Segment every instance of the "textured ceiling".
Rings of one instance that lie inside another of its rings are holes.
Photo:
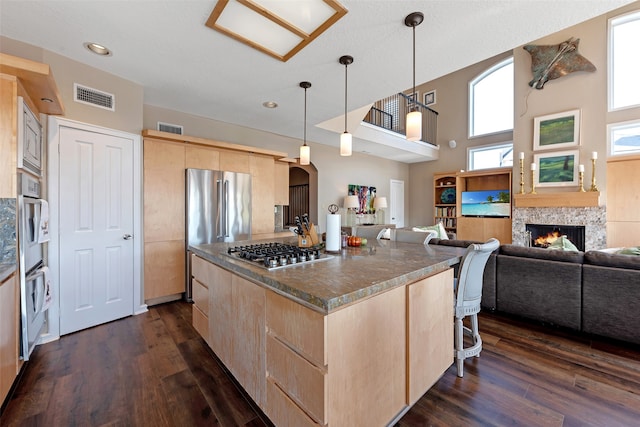
[[[404,25],[404,17],[414,11],[424,12],[425,20],[416,30],[416,83],[426,82],[632,2],[621,0],[342,0],[349,12],[317,39],[287,62],[281,62],[209,28],[204,25],[216,2],[199,0],[171,1],[130,0],[126,1],[0,0],[0,35],[32,44],[143,85],[145,103],[295,138],[302,138],[304,92],[297,84],[305,79],[314,85],[308,91],[308,141],[338,146],[338,134],[315,126],[340,116],[344,113],[344,67],[337,62],[339,57],[348,53],[356,59],[349,69],[349,111],[356,110],[376,100],[409,88],[412,83],[412,30]],[[395,149],[354,139],[354,150],[394,159]],[[82,45],[90,40],[110,47],[114,55],[105,58],[89,53]],[[278,109],[266,109],[261,104],[272,100],[279,104]],[[297,156],[293,147],[289,156]],[[293,4],[297,0],[281,0]]]

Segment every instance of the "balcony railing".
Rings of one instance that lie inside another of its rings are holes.
[[[437,119],[438,113],[425,105],[402,93],[399,93],[375,102],[363,120],[363,121],[402,135],[406,135],[405,122],[405,117],[412,107],[417,107],[422,113],[422,141],[436,146],[437,132]]]

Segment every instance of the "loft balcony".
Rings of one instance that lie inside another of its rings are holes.
[[[348,113],[348,120],[351,125],[349,129],[354,139],[354,151],[406,163],[414,163],[435,160],[439,159],[439,148],[436,143],[437,137],[437,112],[423,104],[418,102],[414,103],[422,113],[422,139],[418,141],[406,141],[405,118],[413,102],[406,94],[398,93]],[[344,116],[340,116],[317,125],[318,127],[340,133],[344,130]]]

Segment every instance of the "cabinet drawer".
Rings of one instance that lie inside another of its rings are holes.
[[[196,254],[191,254],[191,276],[197,279],[203,283],[209,283],[209,269],[210,263],[195,255]]]
[[[267,335],[267,344],[266,348],[267,360],[267,372],[269,377],[310,415],[324,424],[326,421],[326,412],[327,390],[326,373],[303,358],[287,347],[271,335]]]
[[[327,365],[326,344],[326,316],[305,307],[293,301],[272,292],[267,292],[266,326],[269,331],[279,339],[295,349],[306,358],[316,365],[321,367]]]
[[[192,297],[195,305],[204,313],[209,314],[209,290],[206,285],[202,283],[194,278],[192,281]]]
[[[268,417],[276,426],[291,427],[317,427],[321,425],[316,423],[303,411],[284,393],[280,389],[269,377],[267,380],[267,408],[266,412]]]
[[[196,305],[192,305],[192,321],[194,328],[202,337],[209,345],[209,321],[207,316],[201,311],[200,311]]]

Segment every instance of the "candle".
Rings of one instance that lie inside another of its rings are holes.
[[[598,158],[598,154],[595,150],[592,154],[592,159],[595,160]]]
[[[585,165],[581,164],[579,166],[579,172],[584,172],[584,166]]]
[[[531,171],[535,171],[536,169],[536,163],[531,163],[530,167],[531,169]]]
[[[524,159],[524,152],[520,152],[519,155],[519,159]]]

